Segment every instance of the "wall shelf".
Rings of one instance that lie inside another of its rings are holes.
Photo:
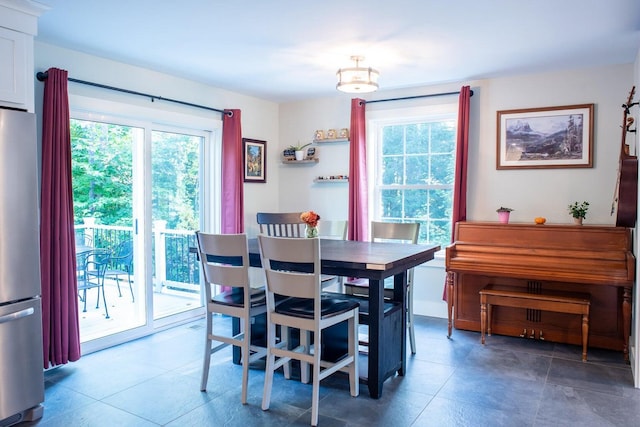
[[[315,183],[328,184],[348,183],[350,181],[347,179],[321,179],[315,178],[314,181]]]
[[[313,143],[317,144],[334,143],[347,143],[349,142],[349,138],[334,138],[330,139],[326,138],[324,139],[315,139],[314,138]]]
[[[314,164],[319,162],[319,158],[312,158],[314,159],[296,160],[282,159],[282,164],[288,165],[299,164]]]

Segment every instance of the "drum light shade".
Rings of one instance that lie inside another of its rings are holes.
[[[359,66],[359,62],[365,59],[364,57],[358,56],[352,56],[351,60],[355,61],[355,67],[339,69],[336,74],[338,79],[336,87],[340,91],[348,93],[365,93],[372,92],[378,89],[378,82],[379,72],[371,67],[366,68]]]

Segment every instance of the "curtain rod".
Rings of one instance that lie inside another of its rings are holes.
[[[402,100],[406,100],[422,98],[435,97],[453,95],[459,94],[461,91],[454,91],[456,92],[435,93],[437,94],[420,95],[404,97],[392,98],[367,101],[364,101],[365,104],[381,102],[397,101]],[[473,90],[470,90],[470,96],[473,96]]]
[[[68,81],[81,84],[92,86],[115,91],[136,95],[150,98],[153,103],[156,99],[188,106],[217,112],[231,116],[233,115],[233,113],[218,109],[201,105],[159,96],[149,94],[116,87],[101,84],[77,79],[71,78],[67,78]],[[48,77],[48,72],[39,72],[35,75],[38,81],[45,81]]]

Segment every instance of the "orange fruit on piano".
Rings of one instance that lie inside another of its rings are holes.
[[[544,224],[546,222],[546,218],[542,217],[536,217],[534,220],[536,224]]]

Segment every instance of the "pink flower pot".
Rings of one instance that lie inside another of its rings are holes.
[[[505,224],[507,224],[509,221],[510,212],[506,211],[499,211],[498,214],[499,222]]]

